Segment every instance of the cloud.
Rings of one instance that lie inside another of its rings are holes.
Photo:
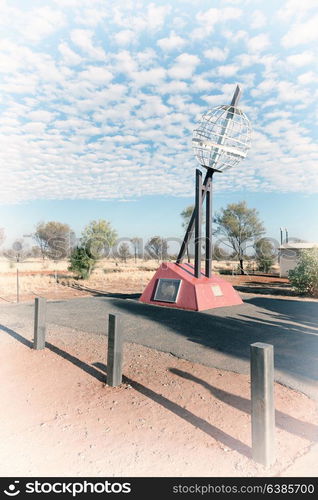
[[[263,33],[260,34],[248,39],[247,42],[248,50],[252,52],[261,52],[265,50],[270,44],[270,42],[267,34]]]
[[[120,52],[113,55],[113,58],[115,62],[115,67],[117,72],[123,74],[130,75],[137,71],[139,69],[139,65],[134,57],[133,58],[130,52],[126,50],[122,51],[120,51]]]
[[[213,47],[215,48],[205,50],[204,52],[204,56],[208,59],[219,61],[224,61],[227,59],[228,55],[228,49],[222,49],[217,47]]]
[[[228,64],[230,65],[224,65],[217,67],[216,71],[218,75],[218,76],[225,77],[230,77],[236,75],[239,70],[240,69],[238,65],[232,64]]]
[[[99,85],[109,83],[109,82],[113,77],[112,73],[108,70],[102,67],[96,66],[90,66],[85,70],[81,72],[80,71],[79,78],[82,80],[87,80],[91,82]]]
[[[80,29],[76,29],[71,31],[70,35],[72,42],[80,48],[83,52],[88,54],[92,58],[98,60],[105,60],[106,56],[104,51],[102,47],[96,47],[93,45],[92,38],[95,34],[90,30]]]
[[[191,78],[197,66],[200,62],[200,59],[196,55],[185,53],[181,53],[175,60],[175,64],[171,66],[171,67],[168,71],[170,77],[176,79],[187,79]]]
[[[267,22],[267,18],[264,13],[260,10],[256,10],[252,12],[251,17],[251,22],[250,24],[251,28],[256,29],[266,26]]]
[[[133,199],[144,194],[191,196],[193,184],[192,130],[199,119],[210,107],[229,103],[238,80],[243,90],[241,109],[251,118],[254,131],[252,148],[239,177],[235,171],[229,171],[217,182],[217,189],[226,191],[238,189],[282,191],[318,192],[316,169],[318,155],[315,134],[317,68],[314,63],[314,47],[306,44],[292,50],[276,43],[278,32],[283,37],[308,21],[309,10],[304,14],[290,1],[288,7],[296,10],[289,24],[278,18],[276,10],[270,6],[250,11],[252,2],[224,2],[223,9],[197,7],[196,3],[186,2],[186,8],[178,2],[153,2],[121,0],[106,3],[101,0],[56,0],[50,3],[50,10],[60,13],[55,19],[47,10],[46,31],[35,25],[34,36],[20,27],[35,8],[34,20],[44,17],[42,7],[3,7],[2,29],[4,33],[0,58],[0,97],[2,112],[0,127],[0,201],[11,203],[41,199]],[[262,11],[271,22],[264,31],[265,21]]]
[[[300,67],[308,65],[314,62],[315,60],[315,56],[312,52],[308,51],[304,51],[304,52],[288,56],[286,60],[288,64],[293,66],[296,67]]]
[[[26,12],[24,16],[19,19],[21,26],[21,32],[25,38],[33,42],[38,42],[43,39],[48,37],[65,25],[65,17],[61,11],[58,11],[47,6],[36,8]]]
[[[140,87],[148,85],[155,85],[159,84],[162,80],[164,80],[166,75],[166,71],[164,68],[160,67],[156,67],[148,70],[135,72],[131,75],[133,80],[136,85]]]
[[[83,60],[83,58],[71,49],[67,43],[63,42],[58,45],[58,49],[61,54],[66,65],[72,66],[81,64]]]
[[[317,9],[317,4],[316,0],[306,0],[300,3],[299,0],[286,0],[282,8],[278,10],[277,15],[279,19],[286,22],[296,18],[301,19],[309,13],[307,12],[313,9],[313,8]]]
[[[191,33],[191,38],[201,40],[208,36],[213,32],[216,25],[220,23],[240,18],[242,15],[242,10],[238,8],[232,7],[225,7],[221,9],[215,8],[211,8],[206,11],[200,11],[196,14],[196,18],[201,27],[194,29]]]
[[[117,44],[121,46],[129,45],[130,44],[135,40],[136,36],[134,31],[132,30],[126,29],[128,30],[122,30],[115,34],[114,39]]]
[[[168,37],[160,39],[157,41],[157,45],[164,51],[171,51],[180,49],[186,44],[186,40],[173,32],[172,31]]]
[[[288,32],[283,36],[282,41],[282,46],[289,48],[313,42],[318,40],[318,32],[317,28],[318,22],[318,15],[313,16],[305,22],[298,22],[294,23]]]
[[[304,85],[316,83],[318,80],[318,75],[312,71],[309,71],[302,74],[298,75],[297,80],[299,84]]]

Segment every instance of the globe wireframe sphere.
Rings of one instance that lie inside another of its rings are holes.
[[[251,128],[249,120],[246,116],[239,108],[228,105],[222,105],[213,108],[205,113],[202,117],[198,125],[193,132],[192,145],[195,157],[201,166],[221,171],[233,167],[246,157],[251,143]]]

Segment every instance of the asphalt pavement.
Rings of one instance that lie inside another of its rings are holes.
[[[143,304],[137,301],[137,297],[120,295],[112,297],[99,296],[59,301],[47,301],[47,323],[85,331],[89,334],[107,335],[108,313],[121,314],[124,334],[126,342],[134,342],[160,350],[194,362],[240,373],[249,373],[250,345],[255,342],[264,342],[274,345],[275,380],[318,400],[318,302],[313,300],[282,299],[264,296],[251,296],[243,293],[244,304],[200,312],[185,311]],[[0,305],[0,326],[9,327],[18,333],[25,321],[32,321],[34,312],[34,303],[21,303],[23,304]]]

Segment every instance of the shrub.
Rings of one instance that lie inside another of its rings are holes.
[[[88,279],[91,273],[94,268],[97,260],[93,258],[88,252],[86,248],[82,247],[77,247],[72,250],[70,257],[70,265],[67,269],[75,273],[78,279]]]
[[[291,284],[295,290],[301,294],[307,294],[313,296],[318,296],[318,248],[314,248],[307,250],[301,250],[297,265],[294,269],[289,271],[289,279]]]
[[[276,250],[273,244],[270,239],[264,237],[260,239],[256,242],[254,246],[255,252],[255,256],[257,264],[258,270],[265,273],[269,273],[276,260]]]

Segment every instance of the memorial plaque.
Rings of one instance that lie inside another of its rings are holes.
[[[182,280],[174,279],[159,279],[157,285],[153,300],[156,301],[174,303],[177,301],[181,283]]]
[[[223,296],[223,293],[219,285],[211,285],[212,291],[215,297],[216,296]]]

